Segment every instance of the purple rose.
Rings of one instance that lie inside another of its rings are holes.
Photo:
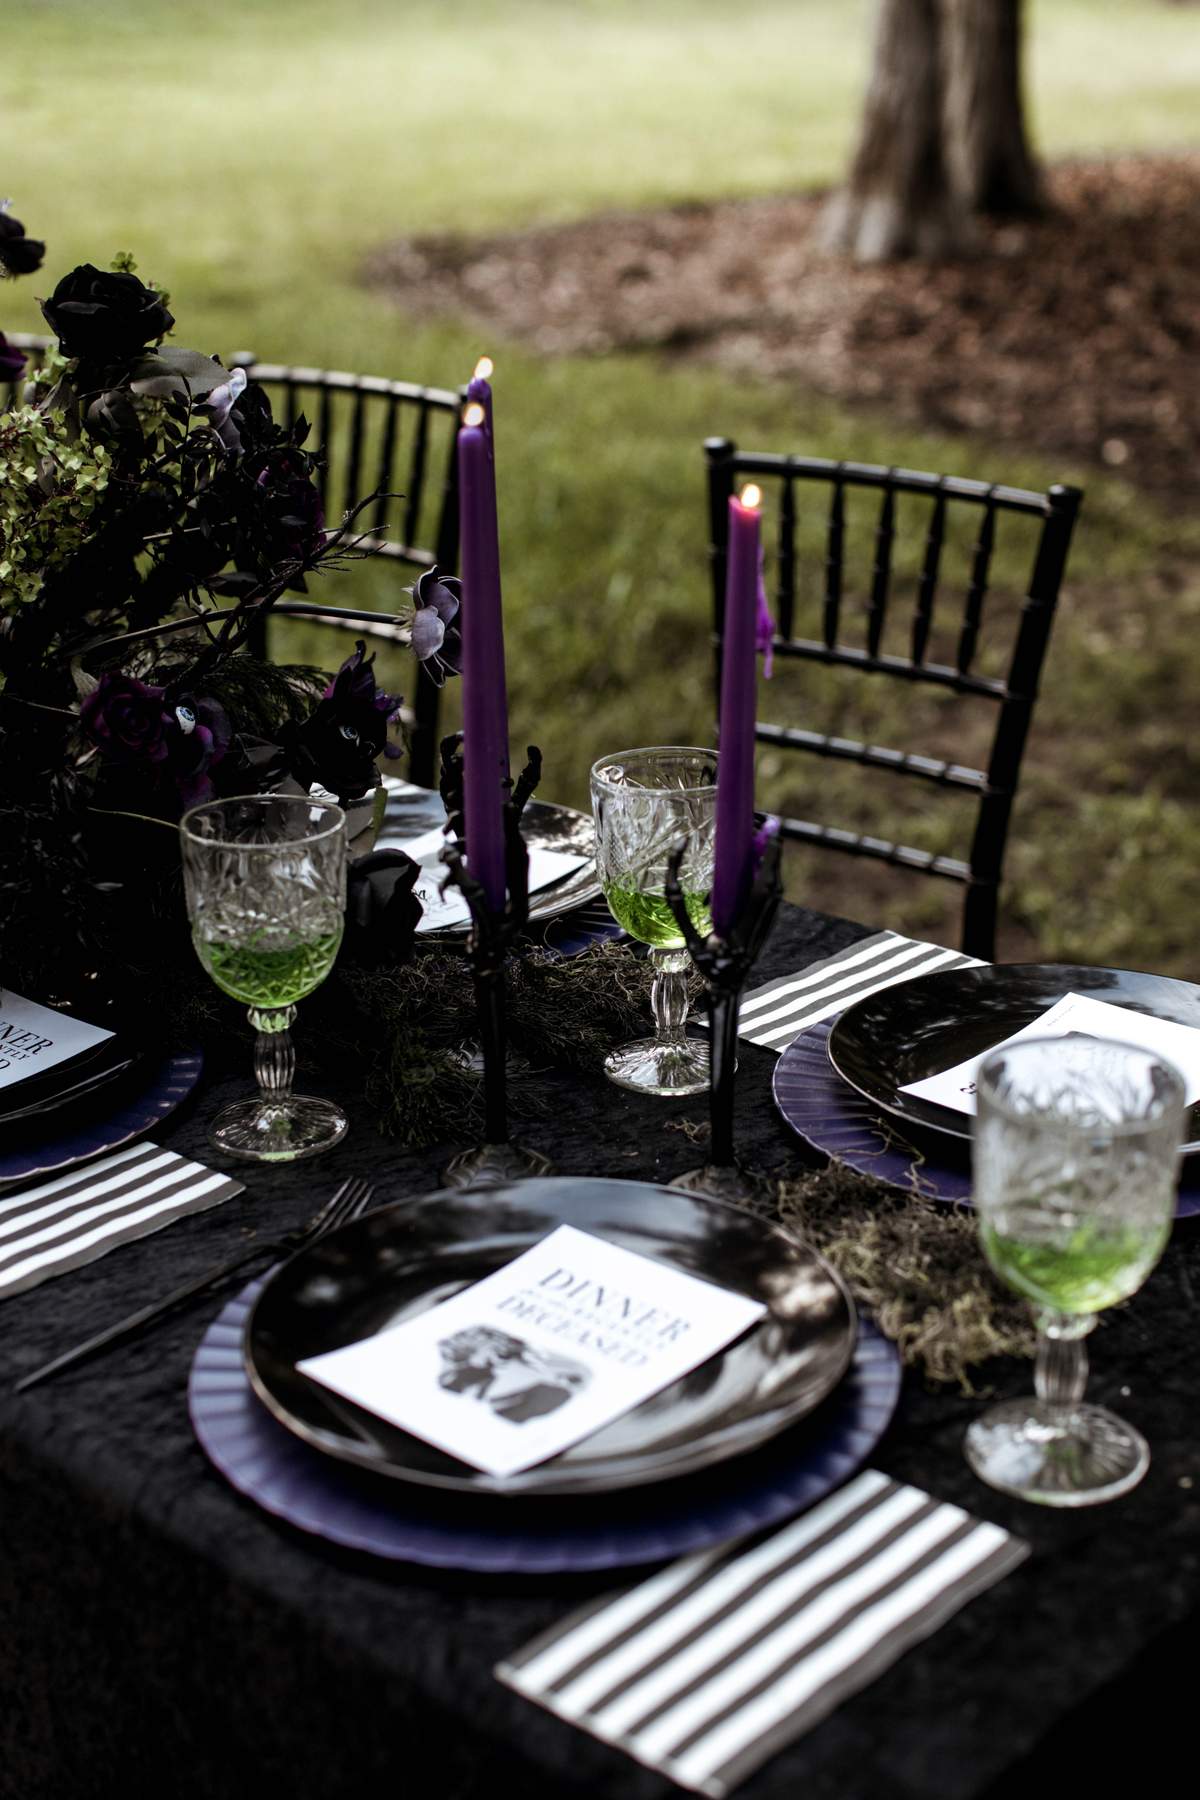
[[[444,685],[447,674],[461,674],[462,658],[461,628],[457,622],[461,604],[461,582],[455,577],[441,578],[436,565],[420,575],[412,590],[414,605],[411,637],[413,650],[438,686]]]
[[[83,729],[102,754],[114,761],[158,767],[168,756],[167,730],[168,716],[165,706],[165,689],[148,685],[126,675],[105,673],[96,688],[81,704],[80,716]]]
[[[26,360],[25,352],[8,343],[3,333],[0,333],[0,381],[11,383],[20,379],[24,371]]]
[[[6,211],[8,201],[0,203],[0,271],[14,277],[33,272],[41,266],[45,250],[44,242],[27,237],[22,223]]]

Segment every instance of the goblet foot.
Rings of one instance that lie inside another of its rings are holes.
[[[722,1165],[708,1164],[686,1172],[667,1183],[669,1187],[717,1199],[729,1204],[746,1204],[761,1196],[764,1190],[763,1183],[737,1164]]]
[[[645,1039],[623,1046],[609,1055],[604,1064],[606,1076],[617,1085],[644,1094],[667,1097],[681,1097],[706,1092],[709,1086],[709,1050],[707,1044],[699,1040],[683,1038],[674,1040]]]
[[[545,1176],[553,1172],[553,1165],[549,1158],[538,1152],[518,1144],[502,1143],[482,1145],[456,1155],[446,1167],[442,1178],[446,1187],[456,1189],[497,1187],[528,1178]]]
[[[992,1487],[1025,1500],[1055,1507],[1077,1507],[1109,1501],[1131,1490],[1143,1477],[1150,1463],[1149,1447],[1139,1433],[1107,1409],[1085,1404],[1052,1404],[1030,1398],[1005,1402],[989,1410],[967,1430],[964,1454],[975,1473]]]
[[[289,1095],[275,1099],[257,1098],[236,1102],[222,1109],[209,1127],[209,1139],[214,1147],[232,1157],[263,1162],[284,1162],[315,1156],[332,1148],[347,1134],[348,1120],[342,1109],[329,1100],[309,1096]]]

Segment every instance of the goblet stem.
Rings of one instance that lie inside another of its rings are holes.
[[[254,1069],[260,1092],[265,1100],[275,1102],[286,1100],[291,1093],[295,1074],[295,1051],[290,1029],[297,1015],[295,1006],[268,1009],[252,1008],[248,1009],[248,1019],[255,1031]]]
[[[707,1091],[709,1070],[708,1048],[701,1040],[687,1038],[684,1028],[689,1012],[688,971],[691,965],[687,952],[681,949],[653,948],[649,954],[654,971],[651,996],[655,1035],[621,1047],[606,1058],[605,1071],[616,1084],[644,1094],[678,1098]]]
[[[651,993],[651,1004],[655,1025],[655,1036],[660,1044],[671,1045],[683,1042],[685,1038],[684,1029],[689,1012],[688,972],[692,966],[687,951],[655,948],[649,953],[655,970]]]
[[[1085,1339],[1095,1325],[1095,1317],[1065,1314],[1046,1310],[1037,1315],[1038,1338],[1034,1380],[1037,1399],[1048,1406],[1068,1408],[1082,1401],[1086,1387],[1089,1369]]]

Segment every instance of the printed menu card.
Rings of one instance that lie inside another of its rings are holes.
[[[496,1272],[433,1308],[370,1338],[300,1362],[302,1372],[362,1407],[490,1475],[507,1476],[546,1460],[640,1404],[727,1346],[765,1314],[764,1305],[564,1224]]]
[[[1157,1054],[1176,1066],[1183,1077],[1189,1105],[1200,1096],[1200,1030],[1070,992],[1036,1020],[985,1051],[935,1075],[904,1085],[901,1091],[963,1113],[976,1113],[976,1081],[981,1064],[991,1055],[1008,1044],[1032,1037],[1059,1037],[1076,1034],[1133,1044]]]
[[[376,847],[380,849],[401,849],[420,865],[420,872],[413,890],[424,910],[416,928],[419,933],[440,930],[465,922],[470,916],[468,907],[459,889],[446,883],[446,868],[440,856],[447,839],[441,827],[436,827],[414,840],[381,834]],[[528,887],[531,894],[573,874],[590,860],[587,856],[532,847],[528,851]]]
[[[7,1088],[77,1056],[113,1036],[113,1032],[73,1018],[7,991],[0,990],[0,1089]]]

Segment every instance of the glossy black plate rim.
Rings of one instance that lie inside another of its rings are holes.
[[[972,1118],[899,1091],[900,1082],[921,1079],[921,1074],[876,1066],[861,1052],[855,1035],[874,1025],[886,1035],[888,1014],[906,1011],[931,993],[1024,984],[1057,989],[1057,998],[1069,992],[1091,992],[1115,1005],[1127,1004],[1130,1011],[1200,1027],[1200,986],[1154,972],[1074,964],[983,964],[973,967],[934,971],[876,992],[851,1005],[833,1023],[828,1040],[828,1058],[838,1076],[879,1109],[911,1125],[969,1143],[972,1133]],[[1132,1005],[1120,998],[1124,985],[1144,984],[1149,991],[1169,997],[1172,992],[1189,999],[1194,1018],[1179,1018],[1179,1012]],[[1036,1005],[1013,1010],[995,1043],[1030,1022],[1054,1002],[1043,993]],[[1188,1140],[1181,1149],[1184,1156],[1200,1152],[1200,1101],[1188,1109]],[[948,1068],[972,1052],[951,1050],[935,1067]],[[933,1063],[921,1073],[935,1073]]]
[[[841,1382],[852,1361],[857,1339],[857,1310],[843,1279],[806,1241],[783,1225],[763,1222],[745,1209],[651,1184],[604,1177],[556,1177],[552,1185],[594,1189],[597,1184],[667,1196],[672,1201],[732,1215],[752,1223],[819,1266],[837,1292],[842,1309],[840,1354],[820,1386],[809,1390],[793,1405],[784,1400],[743,1421],[743,1430],[723,1427],[716,1442],[711,1435],[669,1450],[622,1458],[615,1476],[610,1458],[576,1465],[565,1478],[555,1457],[510,1477],[492,1477],[442,1452],[448,1467],[446,1475],[392,1464],[360,1448],[354,1438],[318,1431],[295,1414],[259,1368],[253,1355],[256,1322],[276,1281],[300,1261],[386,1215],[398,1217],[415,1207],[466,1201],[472,1196],[460,1190],[440,1190],[385,1206],[287,1261],[272,1273],[246,1319],[242,1347],[243,1362],[254,1393],[280,1424],[310,1447],[339,1460],[408,1485],[480,1498],[510,1497],[525,1502],[552,1501],[575,1495],[585,1496],[679,1478],[759,1447],[815,1410]],[[335,1418],[338,1405],[350,1406],[312,1382]],[[514,1249],[514,1256],[546,1233],[541,1233]],[[519,1190],[543,1185],[535,1181],[513,1184]],[[494,1201],[497,1189],[485,1196]]]
[[[107,1098],[107,1091],[112,1085],[130,1077],[150,1056],[150,1046],[144,1042],[132,1042],[126,1037],[116,1036],[112,1042],[99,1044],[82,1057],[72,1059],[31,1079],[36,1089],[19,1082],[12,1090],[14,1104],[0,1110],[0,1136],[9,1128],[27,1127],[42,1118],[92,1100],[102,1094]]]

